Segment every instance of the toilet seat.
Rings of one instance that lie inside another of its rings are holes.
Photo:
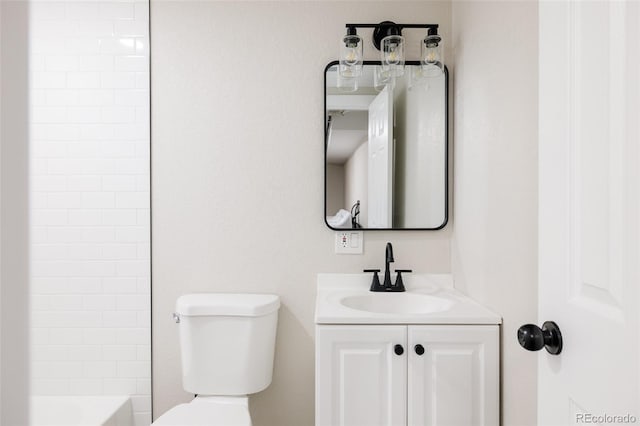
[[[155,421],[151,426],[250,426],[252,425],[248,407],[248,402],[247,397],[216,397],[198,396],[188,403],[180,404],[172,408],[166,412]]]

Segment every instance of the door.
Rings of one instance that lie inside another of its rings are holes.
[[[408,326],[408,426],[499,426],[499,331],[496,325],[445,326]]]
[[[393,135],[393,90],[387,85],[370,104],[368,120],[368,228],[392,228],[393,176],[393,158],[394,154]]]
[[[353,326],[342,325],[334,326],[326,326],[316,327],[316,426],[406,426],[406,383],[407,375],[406,352],[407,327],[379,325]],[[395,345],[400,345],[403,349],[401,354],[396,353]]]
[[[639,108],[640,2],[575,1],[571,2],[540,2],[539,19],[539,323],[550,320],[557,323],[562,333],[564,343],[562,352],[556,356],[540,351],[538,370],[538,424],[543,426],[594,423],[629,423],[609,416],[635,416],[640,420],[639,321],[640,254],[638,244],[640,239],[639,178],[640,113]]]

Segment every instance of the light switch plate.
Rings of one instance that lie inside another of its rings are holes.
[[[344,231],[339,231],[335,233],[335,254],[363,254],[364,237],[363,232],[359,231],[346,230]]]

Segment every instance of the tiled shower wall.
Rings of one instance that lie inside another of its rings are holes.
[[[32,2],[30,29],[30,110],[32,297],[32,395],[131,395],[137,425],[150,424],[150,326],[149,65],[148,3],[129,1],[98,2],[89,0],[77,2]]]

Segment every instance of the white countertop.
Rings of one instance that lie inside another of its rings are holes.
[[[453,288],[453,283],[451,275],[427,274],[403,274],[403,279],[406,289],[405,295],[409,297],[413,294],[432,296],[450,301],[450,308],[436,312],[422,313],[403,312],[399,313],[388,313],[372,312],[346,307],[340,301],[347,297],[372,295],[381,299],[398,293],[386,293],[378,292],[374,293],[369,291],[372,279],[372,273],[350,274],[324,274],[318,274],[315,319],[315,324],[494,324],[502,324],[501,317]],[[395,272],[391,278],[395,282]],[[382,272],[380,278],[381,282],[383,278]]]

